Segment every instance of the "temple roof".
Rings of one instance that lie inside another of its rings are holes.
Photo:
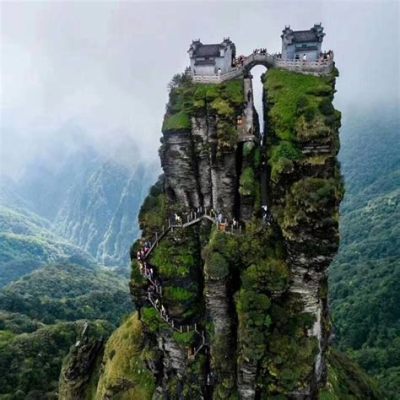
[[[314,30],[306,30],[302,31],[294,31],[292,32],[293,36],[293,42],[297,43],[302,42],[302,43],[307,42],[317,42],[318,38]]]
[[[290,26],[285,26],[285,28],[282,32],[281,38],[286,40],[287,44],[298,43],[305,43],[318,42],[322,43],[322,40],[325,35],[321,23],[319,24],[315,24],[311,29],[307,30],[303,30],[295,31],[290,28]]]
[[[200,39],[192,41],[192,43],[188,51],[191,53],[191,57],[198,58],[221,57],[221,50],[226,50],[231,47],[233,58],[235,55],[235,46],[233,42],[228,38],[224,38],[222,42],[218,44],[205,44],[201,43]]]
[[[194,56],[197,57],[219,57],[220,55],[220,49],[224,47],[219,44],[209,44],[205,45],[201,44],[194,51]]]

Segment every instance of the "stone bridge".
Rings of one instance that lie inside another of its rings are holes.
[[[249,74],[250,70],[255,66],[258,65],[262,65],[266,67],[267,68],[273,68],[275,65],[275,55],[267,54],[269,53],[264,54],[260,54],[254,53],[249,56],[245,58],[242,67],[243,72],[245,76]]]

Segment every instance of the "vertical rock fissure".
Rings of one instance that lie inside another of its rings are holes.
[[[240,177],[242,172],[243,156],[243,142],[239,142],[236,151],[236,187],[235,194],[234,207],[233,214],[236,219],[239,220],[241,215],[241,197],[239,192],[240,182]]]

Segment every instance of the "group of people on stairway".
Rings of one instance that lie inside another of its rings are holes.
[[[202,207],[198,207],[184,216],[179,215],[178,213],[174,213],[172,220],[172,226],[177,225],[183,226],[185,222],[190,223],[203,217],[206,216],[216,224],[219,230],[227,231],[227,228],[231,228],[231,231],[236,230],[240,230],[241,226],[239,222],[236,218],[229,220],[220,212],[216,211],[212,208],[208,210]]]
[[[157,275],[154,266],[147,261],[152,251],[162,236],[157,236],[155,242],[145,241],[140,249],[136,253],[139,270],[142,276],[146,278],[149,282],[147,289],[147,298],[155,309],[159,312],[161,317],[174,329],[179,332],[183,332],[182,326],[178,327],[174,320],[168,314],[167,309],[162,302],[162,294],[163,290],[161,281]],[[227,232],[229,226],[232,230],[241,230],[241,226],[238,220],[234,218],[229,222],[221,212],[217,212],[212,208],[208,210],[202,207],[198,207],[185,215],[187,224],[198,222],[204,217],[214,222],[220,231]],[[196,323],[193,329],[187,325],[185,332],[194,331],[201,336],[202,341],[200,345],[197,349],[193,348],[188,348],[188,353],[190,357],[194,357],[202,347],[206,346],[204,332],[198,332]],[[172,218],[172,225],[170,218],[169,223],[169,230],[178,225],[183,227],[184,218],[176,212]],[[269,214],[266,206],[262,206],[263,220],[266,221]]]
[[[147,262],[147,258],[149,255],[150,247],[147,241],[144,246],[137,252],[137,261],[139,265],[139,271],[150,283],[147,288],[147,297],[152,305],[160,314],[161,318],[171,326],[175,330],[179,332],[188,332],[193,331],[201,336],[201,343],[197,348],[193,347],[188,347],[188,357],[193,358],[206,344],[205,336],[204,332],[199,332],[197,329],[197,324],[194,324],[194,327],[187,325],[185,331],[182,325],[179,326],[168,314],[166,307],[162,303],[162,286],[161,282],[156,275],[153,266]]]

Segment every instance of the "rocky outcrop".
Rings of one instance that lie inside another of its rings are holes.
[[[209,225],[203,224],[183,241],[178,237],[183,233],[171,232],[153,256],[159,278],[174,294],[162,299],[174,320],[197,326],[206,330],[207,344],[196,360],[187,358],[191,346],[198,346],[197,338],[169,333],[149,319],[145,297],[146,284],[137,274],[132,287],[138,305],[144,306],[142,319],[145,327],[158,339],[158,347],[162,354],[162,370],[157,371],[159,395],[182,396],[194,388],[205,398],[223,399],[235,396],[248,400],[263,396],[280,395],[295,399],[315,399],[326,377],[325,354],[329,327],[326,305],[326,270],[336,251],[338,242],[336,217],[341,195],[341,184],[336,160],[339,117],[330,106],[335,78],[306,77],[289,72],[288,86],[272,84],[275,71],[265,79],[268,135],[266,144],[260,144],[257,117],[253,104],[251,78],[235,82],[227,96],[227,84],[209,87],[185,82],[172,89],[165,119],[160,155],[166,183],[158,196],[165,196],[164,219],[173,213],[181,214],[195,209],[211,207],[226,220],[240,219],[245,226],[245,233],[241,236],[219,233]],[[292,125],[281,127],[287,116],[278,114],[287,106],[282,103],[280,89],[299,97],[297,109],[293,111]],[[204,266],[195,263],[187,257],[193,254],[195,243],[201,243]],[[304,78],[309,80],[310,90],[316,92],[308,99],[306,93],[296,93]],[[196,368],[204,383],[188,385],[190,370]],[[151,228],[145,226],[156,209],[149,209],[142,217],[145,240]],[[203,294],[190,290],[192,278],[204,286]],[[231,97],[239,87],[242,101],[235,103]],[[192,298],[189,308],[181,303],[183,297]],[[268,207],[269,212],[261,211],[261,205]],[[173,265],[174,271],[161,264]]]
[[[99,373],[101,360],[103,356],[105,336],[109,334],[110,327],[101,323],[93,322],[84,322],[80,333],[77,338],[76,343],[72,346],[68,355],[64,361],[60,376],[59,385],[59,400],[68,400],[85,399],[90,398],[90,393],[96,383],[96,375]]]
[[[298,77],[297,81],[304,80],[309,86],[306,93],[297,92],[294,86],[290,88],[290,77],[288,87],[277,87],[274,80],[279,73],[274,71],[266,82],[266,99],[268,111],[269,134],[268,139],[272,184],[270,188],[270,196],[273,213],[281,228],[287,251],[287,260],[291,270],[290,292],[298,296],[303,306],[303,312],[313,316],[313,323],[308,330],[308,335],[317,339],[318,345],[318,353],[315,360],[314,379],[303,389],[292,393],[297,398],[306,398],[315,397],[319,387],[324,385],[326,378],[326,368],[325,351],[327,347],[329,319],[326,300],[327,286],[327,270],[337,251],[339,243],[338,228],[338,210],[342,195],[342,184],[336,157],[339,147],[338,130],[340,126],[340,115],[332,106],[334,87],[334,75],[324,78]],[[282,105],[283,90],[292,91],[292,100],[297,100],[292,128],[293,136],[283,138],[280,124],[271,117]],[[273,156],[281,151],[280,159]]]
[[[163,126],[160,154],[164,174],[152,188],[141,209],[139,217],[143,237],[131,246],[132,267],[131,292],[138,311],[115,332],[106,346],[95,398],[100,400],[116,398],[139,398],[144,400],[185,399],[223,400],[234,399],[251,400],[273,398],[299,400],[317,400],[321,393],[334,393],[331,382],[327,385],[330,323],[327,305],[327,269],[338,247],[338,208],[342,194],[342,186],[337,159],[340,114],[332,107],[335,76],[314,77],[272,69],[263,79],[267,136],[261,141],[252,96],[252,83],[249,77],[216,85],[193,84],[186,75],[174,78]]]
[[[190,132],[169,132],[163,139],[163,150],[161,153],[161,162],[166,178],[166,190],[169,196],[177,202],[187,208],[198,207],[200,203],[199,198],[199,186],[196,178],[197,174],[196,172],[197,166],[195,162],[195,157],[192,138]]]
[[[326,379],[326,351],[330,325],[326,299],[326,270],[337,249],[337,213],[342,191],[337,161],[339,116],[331,106],[334,88],[334,76],[316,77],[275,70],[268,72],[264,81],[268,133],[266,142],[259,140],[258,123],[252,97],[252,83],[249,77],[216,85],[195,85],[184,76],[174,80],[164,121],[160,155],[164,176],[151,190],[142,207],[139,217],[144,236],[131,247],[132,267],[131,291],[138,310],[135,320],[134,361],[131,378],[107,380],[111,373],[102,373],[97,391],[98,399],[104,399],[116,392],[115,385],[125,386],[124,393],[140,393],[142,399],[233,399],[255,400],[260,398],[317,399]],[[143,260],[136,262],[136,253],[154,239],[156,232],[163,237],[144,261],[153,269],[152,282],[145,276]],[[210,214],[190,226],[183,224],[205,208]],[[111,348],[106,351],[104,366],[113,365]],[[174,226],[163,234],[162,225],[170,226],[173,214]],[[222,224],[216,224],[212,216],[222,214]],[[240,228],[233,225],[234,219],[240,220]]]
[[[211,207],[222,212],[226,215],[233,215],[234,211],[237,188],[236,154],[234,146],[231,152],[218,154],[215,121],[217,117],[205,117],[192,118],[193,132],[169,132],[164,135],[161,153],[162,166],[165,174],[166,182],[166,192],[176,203],[188,208]]]
[[[88,388],[88,384],[93,372],[96,367],[96,363],[101,358],[103,351],[103,341],[94,341],[89,343],[77,344],[75,349],[69,356],[70,358],[68,363],[61,372],[59,391],[59,398],[65,400],[69,400],[84,399]]]

